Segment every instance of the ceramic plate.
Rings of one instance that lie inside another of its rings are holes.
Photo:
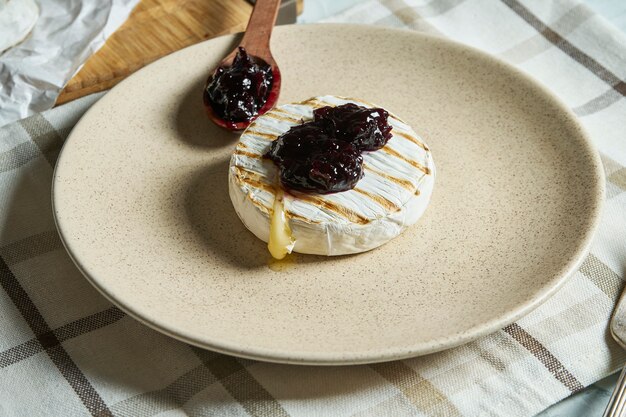
[[[424,217],[400,237],[372,252],[342,257],[295,256],[291,263],[272,264],[265,245],[246,230],[233,210],[227,191],[227,164],[238,137],[212,125],[203,114],[201,92],[207,73],[237,43],[235,36],[217,38],[177,52],[146,67],[117,86],[90,109],[72,131],[59,158],[54,177],[53,198],[56,222],[67,250],[87,279],[121,309],[153,328],[191,344],[234,355],[278,362],[316,364],[349,364],[391,360],[429,353],[456,346],[501,328],[533,309],[558,289],[583,258],[598,220],[603,193],[603,176],[598,156],[572,113],[548,91],[517,70],[485,54],[456,43],[407,31],[348,25],[313,25],[277,27],[271,44],[284,76],[281,104],[327,94],[359,98],[380,104],[409,123],[430,144],[438,171],[433,197]]]

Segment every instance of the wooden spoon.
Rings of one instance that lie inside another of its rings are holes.
[[[219,126],[234,131],[243,130],[257,117],[265,113],[275,106],[280,92],[281,80],[281,74],[278,66],[271,53],[270,42],[271,35],[276,19],[281,0],[257,0],[251,15],[244,35],[239,45],[229,54],[225,57],[211,73],[206,83],[203,96],[205,109],[209,119]],[[263,61],[271,66],[273,78],[271,89],[265,103],[259,110],[258,114],[251,121],[238,122],[226,121],[215,113],[208,100],[206,89],[212,79],[216,69],[221,66],[227,67],[231,66],[236,55],[239,47],[244,47],[250,56]]]

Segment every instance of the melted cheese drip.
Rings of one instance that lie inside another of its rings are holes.
[[[291,252],[295,244],[292,234],[286,219],[283,200],[284,196],[283,192],[280,188],[276,193],[274,201],[273,210],[270,221],[270,233],[268,245],[268,248],[272,256],[276,259],[283,259],[287,254]]]

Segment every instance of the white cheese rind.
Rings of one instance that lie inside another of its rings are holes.
[[[383,149],[373,152],[363,152],[365,174],[353,190],[333,194],[321,195],[296,194],[284,193],[284,207],[295,244],[293,252],[323,255],[342,255],[366,251],[382,245],[397,236],[421,217],[427,207],[434,185],[435,167],[430,150],[410,127],[391,114],[388,122],[393,126],[392,137]],[[313,98],[302,103],[283,105],[258,118],[243,134],[230,162],[229,173],[229,192],[234,208],[246,227],[261,240],[267,242],[269,238],[270,217],[278,184],[277,169],[273,162],[260,158],[269,148],[272,139],[285,132],[292,126],[311,119],[314,108],[326,105],[338,105],[350,102],[367,107],[375,106],[358,100],[327,96]]]

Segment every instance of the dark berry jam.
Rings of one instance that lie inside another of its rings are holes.
[[[380,108],[366,108],[350,103],[335,107],[325,107],[314,110],[314,120],[293,127],[274,141],[265,156],[273,161],[279,168],[279,176],[282,186],[288,189],[303,192],[325,194],[345,191],[353,188],[363,175],[363,151],[374,151],[383,147],[391,137],[391,127],[388,123],[388,112]]]
[[[383,147],[391,136],[390,132],[392,128],[387,122],[388,114],[385,110],[378,108],[366,108],[350,103],[336,107],[325,107],[314,110],[314,116],[316,120],[322,119],[332,121],[335,137],[341,140],[353,143],[360,151],[374,151]]]
[[[273,77],[271,66],[262,61],[249,56],[243,47],[239,47],[238,52],[234,59],[232,66],[228,67],[219,66],[205,89],[205,99],[219,117],[230,122],[247,122],[253,119],[267,100],[272,85]]]

